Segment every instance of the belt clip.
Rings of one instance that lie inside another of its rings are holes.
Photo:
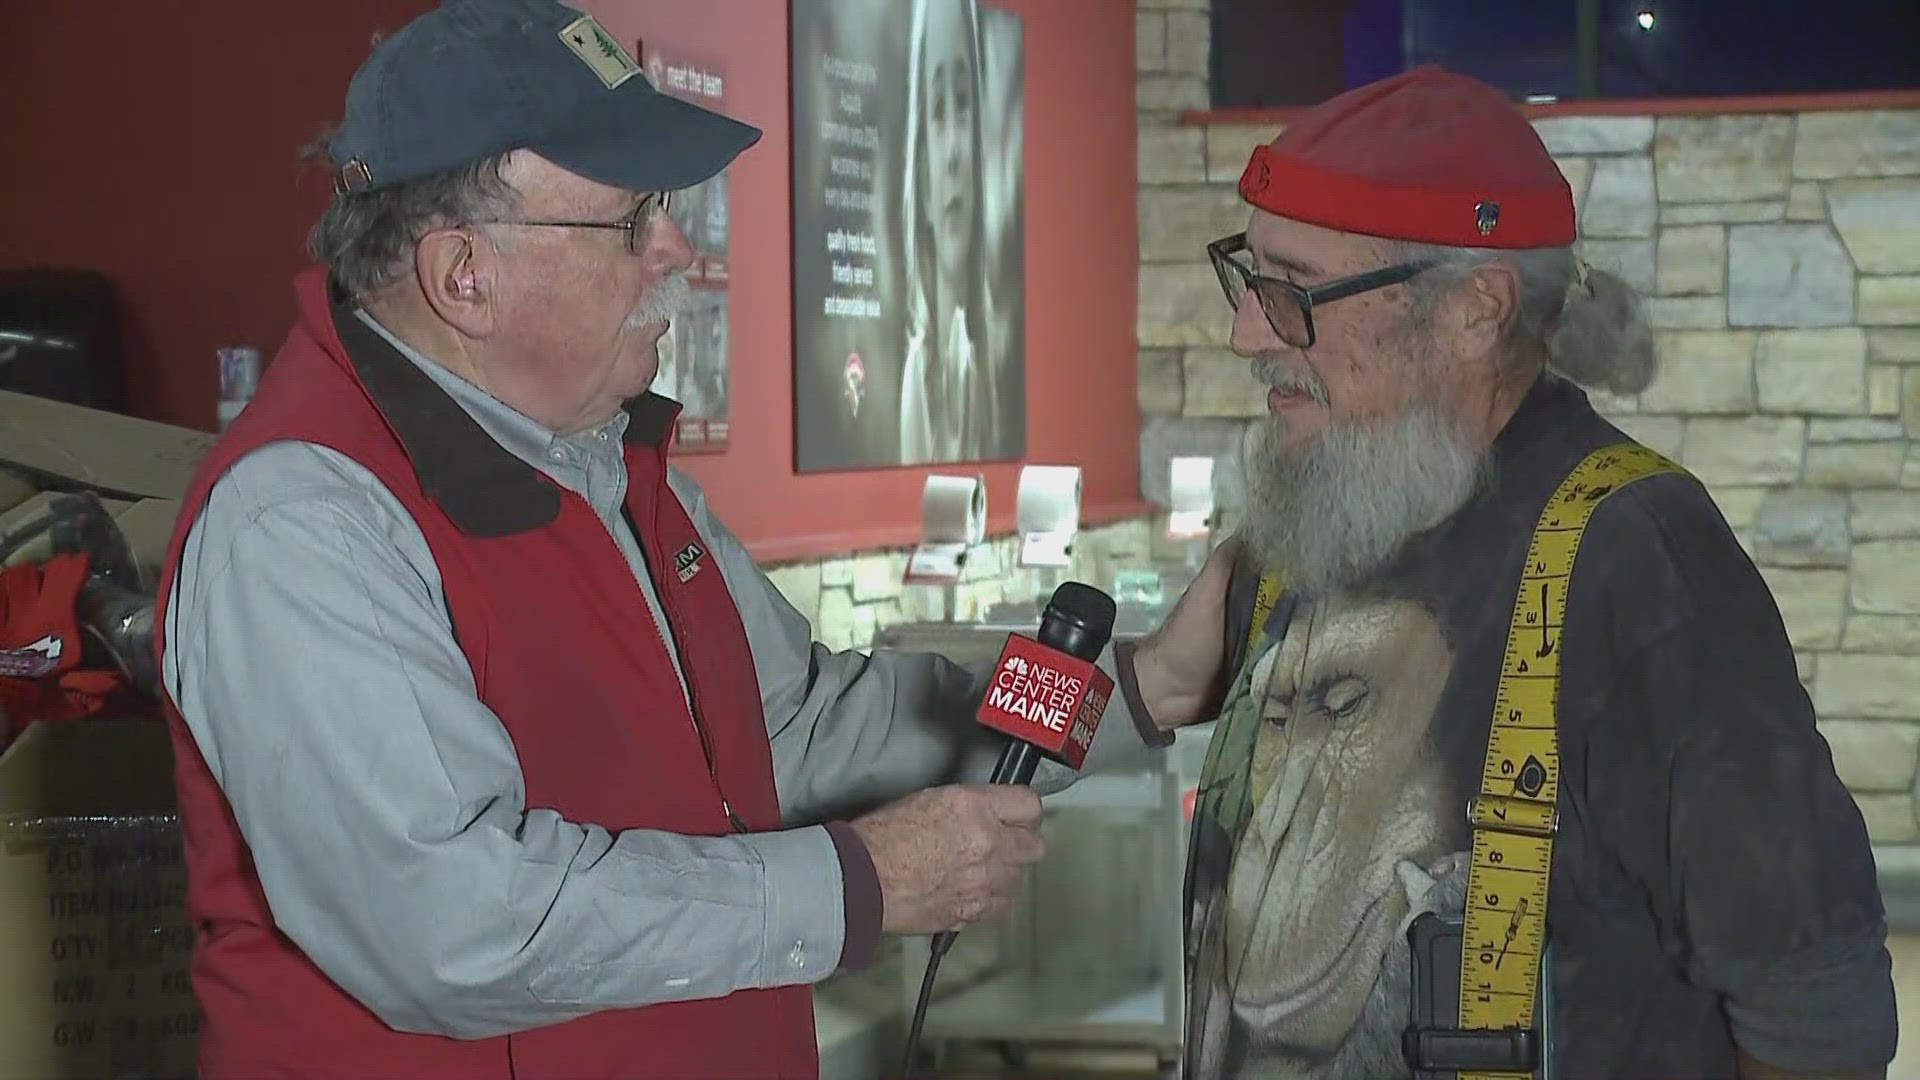
[[[1402,1049],[1407,1065],[1417,1072],[1457,1072],[1531,1073],[1539,1066],[1539,1034],[1532,1029],[1515,1028],[1487,1030],[1410,1026],[1403,1031]]]

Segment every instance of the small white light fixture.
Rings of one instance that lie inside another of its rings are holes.
[[[1636,14],[1636,22],[1643,31],[1650,31],[1654,28],[1656,21],[1655,13],[1651,10],[1643,9]]]

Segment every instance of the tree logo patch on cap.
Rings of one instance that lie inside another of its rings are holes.
[[[639,66],[619,43],[605,31],[592,15],[583,15],[560,30],[559,37],[596,75],[608,89],[615,89],[641,70]]]

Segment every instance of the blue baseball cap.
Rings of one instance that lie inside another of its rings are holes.
[[[371,190],[461,166],[514,149],[527,149],[579,176],[638,193],[691,187],[717,174],[761,137],[761,130],[657,90],[628,51],[591,15],[549,0],[447,0],[378,43],[349,85],[343,123],[328,145],[338,191]]]

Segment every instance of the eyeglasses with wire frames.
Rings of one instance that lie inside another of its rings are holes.
[[[537,227],[587,228],[596,229],[618,229],[627,231],[626,245],[630,253],[638,256],[643,250],[649,227],[655,219],[655,215],[669,213],[673,193],[669,190],[646,194],[632,213],[619,221],[605,222],[547,220],[491,219],[489,223]]]
[[[1237,311],[1242,297],[1250,290],[1260,303],[1269,324],[1282,341],[1295,348],[1310,349],[1317,339],[1313,316],[1314,307],[1406,281],[1433,265],[1431,260],[1405,262],[1313,286],[1302,286],[1286,279],[1258,275],[1248,263],[1234,257],[1248,253],[1247,235],[1243,231],[1208,244],[1207,252],[1230,305]]]

